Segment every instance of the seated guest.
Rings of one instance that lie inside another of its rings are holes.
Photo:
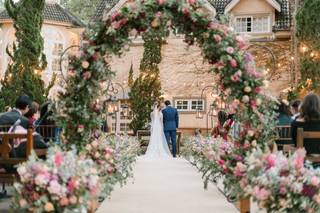
[[[301,102],[300,100],[296,100],[292,102],[290,108],[291,112],[293,116],[291,117],[293,121],[294,120],[298,118],[300,114],[299,109]]]
[[[24,115],[29,111],[29,107],[32,102],[31,100],[28,96],[24,95],[17,99],[16,104],[15,102],[15,107],[11,112],[7,112],[1,115],[0,116],[0,125],[6,125],[11,126],[9,132],[26,134],[29,127],[29,121]],[[10,157],[25,157],[26,151],[26,140],[21,139],[23,140],[15,140],[11,142],[11,146],[15,148],[10,152]],[[42,149],[47,148],[47,146],[44,142],[42,138],[39,134],[34,133],[33,136],[33,140],[34,144],[33,148],[38,149]],[[5,170],[9,172],[15,172],[15,169],[11,166],[4,166]],[[19,120],[20,118],[20,123],[16,123],[18,119]]]
[[[285,100],[281,101],[278,107],[278,110],[275,111],[278,113],[278,123],[276,124],[284,126],[285,125],[290,125],[292,121],[290,109],[288,103],[287,104]]]
[[[226,112],[222,111],[219,111],[218,114],[218,120],[217,124],[213,129],[211,133],[211,136],[215,138],[219,137],[219,136],[226,140],[228,139],[228,133],[230,128],[227,128],[225,125],[226,121],[228,120],[228,116]]]
[[[40,117],[36,122],[37,126],[41,125],[42,126],[55,126],[55,121],[51,118],[52,114],[52,111],[48,108],[50,108],[50,102],[45,102],[47,103],[42,104],[40,108]],[[56,127],[52,127],[52,129],[52,131],[44,131],[42,134],[42,135],[45,139],[46,142],[50,142],[50,140],[53,140],[54,143],[60,143],[60,140],[61,128]],[[47,127],[50,128],[51,128],[51,127]]]
[[[295,145],[297,144],[297,130],[298,128],[302,128],[306,131],[320,131],[320,100],[318,96],[314,94],[310,93],[304,99],[300,107],[300,117],[293,121],[291,125],[292,129],[292,139]],[[305,139],[304,141],[304,145],[306,150],[308,154],[319,154],[320,152],[320,144],[319,140],[315,139]]]
[[[7,125],[11,126],[11,125],[15,124],[16,121],[20,119],[20,124],[23,128],[28,129],[29,125],[29,120],[24,116],[29,110],[29,106],[30,106],[32,101],[31,100],[29,96],[25,95],[21,96],[16,100],[15,107],[9,112],[4,113],[0,115],[0,125],[2,126]]]
[[[37,120],[39,116],[38,117],[39,108],[39,104],[36,102],[32,102],[31,106],[30,106],[29,110],[25,115],[26,119],[27,117],[29,121],[29,126],[33,126],[35,125],[35,121]]]
[[[277,120],[277,125],[282,126],[290,126],[292,121],[291,114],[289,106],[289,104],[284,100],[279,102],[281,103],[278,105],[278,109],[276,111],[278,114]],[[286,131],[287,128],[280,128],[278,134],[280,138],[290,138],[291,136],[289,132],[290,131]],[[278,146],[278,149],[281,150],[283,149],[283,145],[288,144],[292,144],[292,140],[276,140],[276,144],[281,146]]]

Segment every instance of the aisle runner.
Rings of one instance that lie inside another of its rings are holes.
[[[203,185],[200,174],[187,162],[181,159],[175,159],[164,161],[148,161],[139,159],[135,169],[135,177],[133,185],[131,182],[123,188],[116,188],[110,199],[105,200],[97,211],[99,213],[229,213],[236,213],[237,211],[233,205],[227,202],[225,197],[213,186],[206,191],[203,189]]]

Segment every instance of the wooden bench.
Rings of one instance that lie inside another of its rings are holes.
[[[33,134],[32,136],[33,130],[29,129],[27,133],[28,134],[8,133],[0,133],[0,165],[3,166],[13,166],[26,161],[31,153],[33,148]],[[12,140],[14,140],[15,139],[27,139],[26,146],[26,157],[22,158],[10,157],[10,153],[13,147],[12,146]],[[3,185],[3,190],[4,194],[6,194],[5,185],[7,184],[12,185],[17,177],[17,175],[18,174],[5,171],[4,172],[0,172],[0,181]]]
[[[56,140],[55,139],[55,129],[58,128],[56,125],[40,125],[39,127],[38,125],[35,131],[41,135],[43,137],[44,141],[48,142]],[[0,125],[0,132],[8,132],[11,126],[9,125]]]
[[[138,130],[137,132],[137,136],[139,140],[140,142],[141,140],[141,146],[147,146],[149,140],[143,140],[143,137],[150,137],[150,133],[151,134],[149,130]],[[177,131],[177,155],[180,155],[181,142],[181,138],[182,134],[181,131]]]
[[[298,128],[297,131],[297,148],[304,148],[304,139],[318,139],[319,141],[316,141],[320,143],[320,135],[320,131],[304,131],[303,128]],[[308,155],[306,159],[313,163],[320,163],[320,155],[318,156]]]

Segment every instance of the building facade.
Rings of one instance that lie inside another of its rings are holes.
[[[54,73],[60,76],[65,72],[67,67],[65,63],[60,63],[62,54],[65,49],[71,46],[79,46],[81,42],[81,36],[85,25],[76,17],[62,7],[54,0],[47,0],[44,11],[44,21],[41,32],[44,39],[44,52],[46,56],[48,64],[47,68],[42,71],[42,77],[45,83],[49,83]],[[3,77],[8,66],[11,62],[11,58],[7,55],[6,50],[7,46],[12,51],[13,42],[15,42],[15,30],[13,26],[13,21],[5,10],[0,13],[0,77]]]
[[[205,11],[215,18],[222,16],[228,17],[230,27],[236,32],[250,40],[250,45],[247,49],[254,55],[258,67],[265,70],[269,73],[268,77],[272,85],[269,90],[275,95],[279,95],[279,92],[289,87],[292,80],[291,77],[293,67],[291,37],[291,6],[289,0],[210,0],[204,1]],[[173,104],[179,111],[181,124],[180,129],[185,132],[192,133],[196,127],[206,131],[215,123],[217,111],[225,105],[217,100],[217,95],[215,82],[216,76],[208,71],[208,64],[203,61],[200,49],[195,46],[188,47],[183,41],[183,37],[170,35],[162,49],[162,61],[159,66],[162,85],[162,91],[164,99],[171,100]],[[129,51],[125,53],[122,57],[114,57],[112,61],[112,67],[117,73],[114,81],[122,84],[126,94],[129,90],[127,83],[130,66],[133,65],[134,73],[136,77],[139,75],[139,65],[143,52],[143,41],[138,38],[133,40]],[[130,3],[130,1],[122,0],[102,0],[97,10],[96,19],[105,18],[109,16],[124,5]],[[110,119],[114,130],[123,131],[128,129],[126,124],[130,122],[130,118],[121,116],[121,109],[116,118]],[[211,104],[215,105],[214,109]]]

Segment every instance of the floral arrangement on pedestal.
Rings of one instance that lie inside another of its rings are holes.
[[[139,141],[132,137],[124,136],[112,136],[102,135],[94,140],[86,146],[86,150],[82,154],[96,162],[98,166],[98,171],[103,183],[105,183],[103,191],[103,197],[109,196],[113,189],[113,186],[118,183],[125,184],[128,178],[132,177],[132,167],[135,161],[139,151],[140,147]]]
[[[287,157],[280,152],[276,153],[265,153],[260,150],[256,151],[246,159],[246,164],[250,166],[248,168],[243,164],[238,167],[243,167],[246,173],[241,182],[241,186],[244,190],[246,194],[251,196],[258,204],[259,208],[264,208],[271,212],[320,212],[320,169],[316,170],[312,166],[304,165],[306,153],[304,149],[299,149],[291,156]]]
[[[14,184],[14,196],[12,206],[14,210],[25,210],[31,212],[87,212],[93,208],[100,193],[100,189],[103,188],[103,184],[100,180],[98,170],[95,163],[92,160],[83,158],[77,156],[76,151],[70,151],[66,152],[57,147],[53,147],[48,149],[47,160],[38,159],[34,152],[27,162],[20,165],[17,170],[20,177],[20,182]]]

